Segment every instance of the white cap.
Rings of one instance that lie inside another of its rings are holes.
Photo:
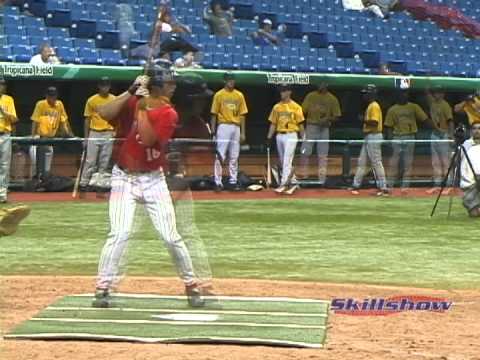
[[[271,20],[267,18],[266,18],[263,20],[263,24],[267,24],[272,25],[273,24]]]

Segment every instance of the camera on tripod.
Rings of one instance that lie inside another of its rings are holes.
[[[464,143],[467,138],[467,132],[465,126],[462,124],[460,124],[454,131],[454,137],[456,146],[458,146]]]

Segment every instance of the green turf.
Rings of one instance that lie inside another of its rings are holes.
[[[444,288],[479,288],[480,242],[478,238],[479,222],[467,217],[459,199],[455,199],[451,219],[446,219],[447,200],[442,200],[436,217],[430,219],[429,215],[434,199],[366,198],[300,200],[289,199],[253,201],[202,201],[196,203],[197,223],[208,250],[215,277],[304,280],[403,285]],[[0,274],[14,274],[95,275],[99,253],[108,230],[107,204],[89,203],[32,203],[32,213],[15,236],[0,238]],[[148,219],[143,216],[142,225],[130,245],[128,275],[149,275],[176,276],[162,243],[156,238]]]
[[[172,298],[153,297],[143,298],[133,298],[129,296],[118,296],[114,298],[114,308],[102,309],[91,308],[92,295],[65,297],[43,311],[32,319],[21,324],[10,333],[7,338],[19,337],[48,339],[52,337],[70,339],[86,338],[99,340],[107,336],[123,337],[115,340],[133,340],[144,341],[148,339],[152,341],[183,342],[187,341],[208,342],[228,341],[237,343],[270,344],[282,343],[286,345],[321,347],[325,340],[328,309],[328,302],[281,299],[270,300],[264,298],[244,299],[223,297],[207,303],[206,307],[199,309],[189,308],[184,297]],[[188,314],[208,314],[218,317],[212,321],[200,320],[163,320],[156,317],[180,313],[184,316]]]

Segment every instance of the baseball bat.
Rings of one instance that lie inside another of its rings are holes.
[[[82,152],[80,165],[75,182],[72,194],[72,198],[76,198],[78,194],[78,192],[81,176],[82,175],[85,162],[86,158],[86,148],[84,148]]]
[[[213,140],[214,138],[214,136],[210,126],[206,121],[205,124],[205,125],[210,136],[212,140],[215,154],[216,159],[218,159],[222,166],[223,168],[224,162],[223,158],[221,155],[218,150],[216,144],[217,146],[216,141]]]
[[[267,173],[266,182],[267,188],[268,190],[271,186],[272,181],[271,174],[271,161],[270,146],[268,146],[267,149]]]

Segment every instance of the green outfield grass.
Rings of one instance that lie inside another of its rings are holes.
[[[244,201],[202,201],[196,203],[197,223],[209,253],[215,277],[300,280],[403,285],[443,288],[478,288],[480,284],[480,240],[478,235],[480,222],[468,218],[458,198],[454,200],[451,220],[446,218],[447,199],[442,200],[436,218],[430,219],[429,215],[434,199],[379,199],[373,198],[323,199],[301,200],[287,198],[278,200]],[[32,213],[15,236],[0,238],[0,274],[95,275],[100,250],[108,230],[107,203],[32,203]],[[143,228],[136,233],[130,247],[128,275],[174,276],[170,261],[161,242],[157,240],[147,217],[139,215]]]

